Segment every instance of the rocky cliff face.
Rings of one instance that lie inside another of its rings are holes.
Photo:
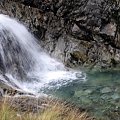
[[[120,2],[116,0],[0,0],[0,13],[4,13],[16,18],[25,24],[33,33],[38,39],[41,45],[50,55],[59,59],[66,64],[66,66],[72,67],[79,66],[83,66],[95,68],[96,67],[101,68],[118,67],[120,64]]]

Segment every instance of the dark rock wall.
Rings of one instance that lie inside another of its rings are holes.
[[[120,61],[120,2],[116,0],[1,0],[0,5],[0,13],[7,14],[18,19],[26,25],[33,33],[38,39],[41,45],[50,55],[59,59],[63,62],[68,66],[72,67],[79,66],[87,66],[95,68],[96,67],[100,68],[119,67]]]

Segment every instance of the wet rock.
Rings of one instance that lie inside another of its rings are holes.
[[[80,99],[84,105],[91,105],[92,101],[89,99],[85,97],[81,97]]]
[[[83,91],[81,90],[79,91],[75,91],[75,92],[74,96],[80,98],[78,97],[86,96],[92,93],[92,90],[87,90]]]
[[[115,92],[119,93],[120,95],[120,87],[117,87],[115,90]]]
[[[84,95],[84,92],[82,91],[75,91],[75,95],[73,96],[78,97],[82,97],[80,96]]]
[[[65,63],[66,66],[70,67],[83,66],[93,68],[105,68],[120,67],[120,56],[119,58],[120,50],[120,32],[119,17],[120,17],[119,13],[120,5],[117,0],[105,0],[107,1],[101,0],[74,0],[76,1],[68,0],[46,0],[42,1],[36,0],[6,0],[0,2],[0,13],[7,14],[18,19],[24,23],[35,35],[39,40],[40,45],[53,57],[55,57]]]
[[[84,91],[86,94],[91,94],[92,92],[93,91],[88,89]]]
[[[3,89],[0,88],[0,100],[3,96]]]
[[[102,93],[108,93],[112,92],[111,88],[107,87],[106,87],[102,89],[101,92]]]
[[[3,96],[7,95],[8,96],[22,95],[31,95],[35,96],[33,94],[22,90],[18,87],[15,88],[15,85],[13,89],[13,87],[11,87],[10,83],[8,84],[1,80],[0,81],[0,92],[2,95]]]
[[[112,99],[116,100],[120,98],[120,95],[116,93],[115,93],[111,96],[112,98]]]
[[[111,96],[104,94],[101,96],[102,99],[107,100],[111,99]]]

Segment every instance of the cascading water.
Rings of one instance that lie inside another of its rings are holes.
[[[41,88],[48,86],[46,87],[50,87],[53,85],[50,83],[54,83],[54,85],[58,86],[62,84],[66,84],[69,81],[77,79],[76,74],[79,74],[79,77],[81,77],[81,80],[85,80],[85,76],[82,76],[81,72],[69,71],[66,70],[63,64],[55,60],[45,53],[42,49],[37,42],[37,41],[27,30],[23,25],[15,20],[8,17],[9,16],[3,15],[1,13],[0,18],[0,77],[1,81],[13,87],[27,91],[37,93],[40,89]]]

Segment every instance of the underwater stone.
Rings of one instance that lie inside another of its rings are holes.
[[[80,96],[84,95],[84,91],[80,90],[81,91],[75,91],[75,97],[82,97]]]
[[[111,98],[115,100],[120,98],[120,95],[118,93],[114,93],[111,97],[113,97]]]
[[[120,88],[118,86],[115,90],[116,92],[120,94]]]
[[[82,90],[78,91],[75,91],[75,97],[87,96],[89,94],[93,92],[91,90],[87,90],[83,91]]]
[[[102,93],[108,93],[113,91],[108,87],[106,87],[102,89],[101,92]]]
[[[103,94],[101,97],[102,99],[107,100],[111,98],[109,95]]]
[[[88,89],[84,91],[86,94],[91,94],[92,92],[93,91]]]
[[[83,103],[88,105],[89,103],[89,105],[93,102],[91,100],[85,97],[81,97],[82,104]]]

